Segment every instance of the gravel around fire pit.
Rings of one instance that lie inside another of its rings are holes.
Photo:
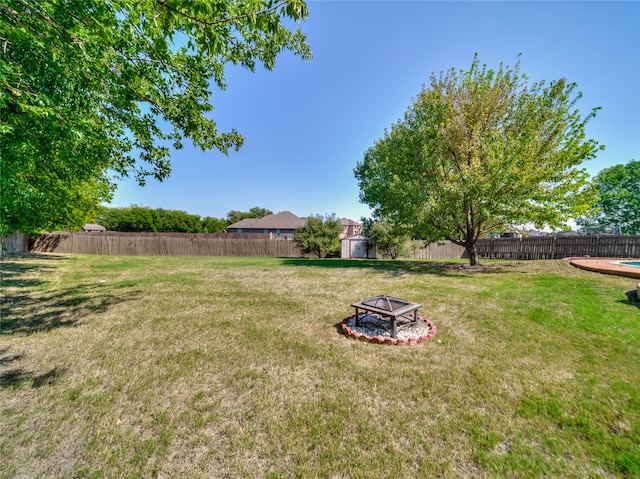
[[[374,337],[391,338],[389,327],[389,320],[382,318],[376,314],[364,313],[359,313],[359,325],[356,326],[356,320],[355,315],[345,319],[343,323],[353,332],[373,338]],[[398,325],[396,335],[398,340],[418,339],[428,336],[431,331],[431,327],[429,323],[421,319],[414,325]]]

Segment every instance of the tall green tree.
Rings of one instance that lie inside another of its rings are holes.
[[[321,258],[338,254],[341,249],[340,235],[342,231],[342,227],[337,217],[334,214],[330,215],[313,215],[307,218],[307,222],[305,226],[297,230],[293,237],[293,241],[301,248],[304,253],[312,253]]]
[[[217,233],[224,232],[228,225],[227,219],[220,218],[210,217],[206,217],[201,220],[202,226],[202,233]]]
[[[227,220],[209,217],[203,219],[198,215],[192,214],[179,210],[154,209],[142,206],[133,205],[125,208],[115,208],[101,207],[96,221],[110,231],[129,232],[173,232],[196,233],[214,233],[224,231],[227,225]]]
[[[481,66],[476,55],[469,71],[451,71],[431,76],[430,86],[425,86],[400,120],[366,151],[363,160],[357,163],[355,173],[360,189],[360,200],[372,207],[375,217],[385,217],[413,227],[414,234],[428,241],[446,239],[465,247],[472,266],[479,264],[475,246],[479,237],[506,227],[533,222],[538,227],[545,225],[560,227],[567,219],[577,217],[588,209],[592,200],[584,187],[588,179],[587,173],[578,167],[584,161],[594,157],[600,146],[594,139],[585,139],[585,124],[597,113],[595,108],[584,119],[575,106],[582,94],[575,92],[576,84],[562,79],[549,83],[532,83],[520,72],[519,61],[514,68],[502,65],[497,71]]]
[[[625,164],[620,164],[604,169],[595,176],[592,181],[592,186],[599,197],[593,213],[578,219],[577,223],[584,228],[601,231],[609,227],[613,227],[626,235],[640,235],[640,161],[632,160]]]
[[[272,70],[278,53],[287,49],[305,58],[312,56],[303,32],[293,24],[306,18],[308,11],[303,0],[192,0],[3,0],[0,4],[0,195],[0,235],[5,236],[18,228],[31,233],[39,230],[78,226],[95,214],[100,201],[108,198],[113,188],[111,174],[134,175],[142,185],[149,176],[163,180],[170,172],[169,148],[180,149],[186,137],[202,150],[216,149],[224,153],[242,146],[243,140],[238,131],[220,132],[211,116],[213,89],[225,90],[225,66],[232,63],[253,70],[259,63]]]

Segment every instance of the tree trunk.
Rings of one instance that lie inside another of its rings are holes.
[[[466,227],[466,235],[464,245],[468,255],[471,267],[480,266],[475,244],[478,237],[476,231],[477,223],[474,218],[474,209],[472,204],[467,208]]]
[[[475,241],[473,244],[466,244],[464,245],[470,262],[470,266],[479,266],[480,264],[475,245]]]

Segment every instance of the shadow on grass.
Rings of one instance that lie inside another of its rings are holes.
[[[334,324],[333,327],[335,330],[337,334],[347,337],[344,333],[342,326],[344,320],[342,320],[337,323]]]
[[[25,287],[42,285],[45,281],[31,278],[25,278],[24,275],[31,272],[45,273],[54,267],[47,264],[21,261],[21,259],[26,257],[31,258],[43,259],[49,262],[58,261],[65,258],[62,256],[58,256],[35,254],[24,254],[20,255],[14,255],[0,259],[0,286],[5,287]]]
[[[47,284],[47,280],[32,279],[32,273],[46,273],[54,268],[46,263],[26,263],[19,260],[4,259],[2,263],[2,287],[13,287],[12,292],[5,292],[0,298],[0,335],[22,334],[27,335],[35,333],[44,332],[63,327],[72,327],[93,314],[104,312],[111,306],[134,299],[139,295],[138,291],[130,290],[123,293],[122,288],[114,285],[100,283],[79,285],[69,288],[43,292],[33,289]],[[59,261],[61,256],[37,255],[49,261]]]
[[[25,384],[29,384],[34,388],[38,388],[56,383],[55,382],[67,371],[63,368],[54,367],[49,371],[43,374],[38,375],[34,373],[25,371],[20,368],[13,369],[8,371],[0,372],[0,389],[11,389],[19,387]]]
[[[27,294],[2,297],[0,305],[0,335],[23,334],[30,334],[44,332],[63,327],[74,327],[81,321],[92,314],[106,312],[111,306],[135,299],[140,292],[134,291],[122,293],[121,288],[111,287],[100,284],[82,286],[40,294]]]
[[[630,290],[625,293],[628,299],[624,300],[620,300],[619,302],[623,304],[628,304],[626,305],[634,306],[639,309],[640,309],[640,298],[638,298],[638,294],[637,290]]]
[[[371,260],[302,258],[283,258],[283,264],[289,266],[300,266],[333,269],[344,269],[355,268],[366,269],[387,274],[393,276],[401,276],[407,274],[428,274],[442,276],[453,276],[457,277],[481,274],[494,274],[503,271],[505,267],[509,267],[508,263],[485,264],[478,267],[470,267],[467,262],[416,260]]]
[[[9,364],[19,360],[23,358],[23,354],[16,354],[12,355],[4,356],[5,357],[0,356],[0,367],[6,364]],[[1,355],[5,354],[7,350],[0,350],[0,355]]]

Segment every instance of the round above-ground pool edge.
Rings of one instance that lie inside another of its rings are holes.
[[[633,266],[628,266],[624,264],[624,262],[633,260],[635,258],[624,258],[588,257],[572,257],[566,259],[571,265],[577,268],[593,272],[599,273],[640,279],[640,268]]]
[[[436,333],[436,326],[431,320],[420,315],[418,315],[418,319],[427,323],[429,327],[429,331],[426,335],[415,338],[396,338],[377,336],[370,336],[353,330],[347,325],[347,321],[355,317],[355,313],[348,316],[343,319],[341,328],[344,335],[359,340],[376,344],[399,345],[405,345],[420,344],[434,337]]]

